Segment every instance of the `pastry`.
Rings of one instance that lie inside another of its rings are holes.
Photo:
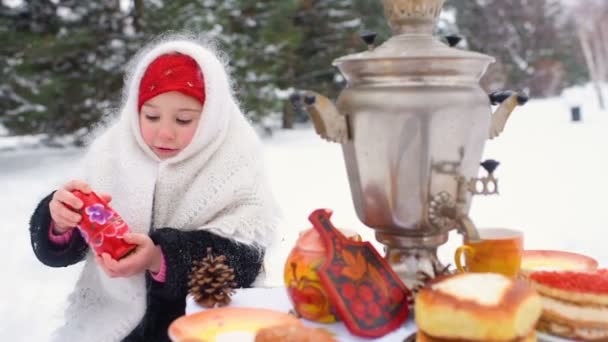
[[[498,274],[486,273],[462,273],[435,279],[419,292],[415,302],[415,317],[419,330],[418,341],[441,341],[446,340],[455,341],[535,341],[535,326],[542,313],[541,298],[527,282],[522,280],[515,280]]]
[[[423,332],[418,331],[416,335],[416,342],[452,342],[467,341],[465,340],[445,339],[435,338],[431,337]],[[532,330],[529,335],[522,338],[518,338],[510,341],[511,342],[536,342],[537,340],[536,331]],[[483,342],[494,342],[489,340]]]
[[[255,338],[255,342],[338,342],[331,333],[324,329],[320,328],[312,328],[299,325],[279,325],[264,328],[258,331]]]

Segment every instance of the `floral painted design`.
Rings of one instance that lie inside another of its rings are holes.
[[[129,231],[127,226],[123,219],[118,216],[113,216],[109,222],[110,224],[104,229],[103,234],[108,237],[112,237],[123,238],[125,234]]]
[[[104,238],[103,234],[96,234],[91,237],[88,231],[80,226],[76,226],[79,230],[81,235],[87,244],[88,244],[96,248],[101,247],[103,243],[104,239]]]
[[[322,323],[332,323],[339,320],[334,307],[331,303],[327,294],[323,288],[318,275],[317,271],[325,258],[323,253],[313,253],[301,252],[296,248],[289,254],[285,268],[285,282],[288,294],[294,306],[296,313],[302,317],[309,320]]]
[[[373,330],[390,322],[402,312],[405,301],[410,294],[401,287],[377,260],[369,249],[363,249],[356,245],[347,245],[338,239],[334,239],[331,243],[335,253],[333,258],[325,273],[337,289],[339,298],[349,310],[352,320],[356,321],[358,326],[366,329]]]
[[[103,225],[107,223],[109,219],[115,214],[110,210],[105,209],[105,207],[101,204],[93,204],[93,205],[86,207],[85,211],[88,216],[91,223],[95,223]]]
[[[85,194],[74,190],[74,194],[82,200],[85,205],[78,211],[82,215],[82,219],[77,228],[78,228],[82,237],[98,256],[106,252],[113,258],[118,260],[133,250],[136,246],[126,242],[123,238],[129,231],[129,227],[123,219],[95,193]]]
[[[122,239],[129,231],[128,225],[124,221],[123,219],[117,216],[116,215],[113,219],[113,226],[116,230],[116,237]]]
[[[90,244],[94,247],[100,247],[103,245],[104,241],[104,235],[102,234],[98,234],[94,236],[90,240]]]
[[[106,209],[102,204],[95,204],[85,208],[85,212],[88,217],[90,224],[86,230],[81,226],[78,227],[85,241],[95,247],[101,247],[105,239],[109,237],[123,238],[125,234],[129,232],[128,226],[120,216],[114,215],[113,211]],[[102,231],[98,231],[101,227]]]
[[[369,242],[350,241],[334,227],[330,220],[332,212],[327,209],[317,209],[308,218],[322,238],[327,252],[327,259],[318,271],[323,286],[331,295],[330,299],[338,309],[341,318],[350,332],[363,337],[379,337],[399,327],[407,318],[409,312],[408,301],[411,293],[382,257]]]

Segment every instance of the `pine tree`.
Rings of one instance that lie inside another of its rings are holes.
[[[294,88],[312,88],[334,98],[345,84],[332,62],[335,58],[366,48],[357,36],[363,31],[376,30],[373,26],[379,24],[386,34],[387,29],[380,2],[336,0],[265,0],[253,2],[245,0],[195,0],[151,1],[135,0],[129,13],[119,12],[117,0],[90,2],[71,0],[54,1],[31,0],[24,2],[19,11],[2,11],[0,15],[5,27],[19,27],[19,32],[0,31],[0,35],[6,42],[2,70],[5,79],[11,81],[2,85],[0,96],[3,100],[1,120],[14,132],[61,134],[94,125],[102,114],[118,106],[124,63],[140,46],[159,33],[184,30],[207,34],[215,38],[228,55],[236,92],[248,117],[255,122],[271,116],[283,116],[285,128],[293,126],[294,121],[307,119],[306,113],[292,113],[288,98]],[[16,59],[7,58],[16,54]]]
[[[2,99],[8,99],[2,111],[2,121],[8,129],[16,133],[47,133],[49,137],[77,131],[82,127],[89,128],[97,122],[103,113],[116,106],[120,89],[124,52],[123,17],[115,2],[103,1],[97,2],[63,1],[59,3],[53,1],[32,0],[24,2],[17,10],[18,15],[2,15],[2,21],[19,28],[3,53],[3,58],[16,50],[5,86],[8,90],[0,93]]]
[[[170,2],[154,3],[147,3],[142,16],[139,21],[142,34],[146,37],[152,37],[164,32],[191,32],[195,34],[203,34],[216,41],[220,48],[224,50],[228,58],[230,72],[234,79],[236,94],[243,103],[246,115],[252,120],[256,120],[264,115],[264,110],[270,106],[264,101],[265,97],[261,93],[264,89],[259,84],[265,79],[255,70],[259,67],[258,50],[261,43],[256,40],[260,24],[260,18],[266,8],[266,1],[255,2],[240,0],[214,1],[204,0],[191,1],[187,0],[175,0]]]

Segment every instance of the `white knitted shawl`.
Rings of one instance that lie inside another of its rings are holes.
[[[85,179],[95,191],[113,195],[112,206],[125,220],[133,232],[147,233],[150,228],[170,227],[185,231],[204,230],[248,244],[255,243],[266,248],[272,239],[277,222],[277,210],[264,174],[262,146],[254,131],[242,114],[234,98],[224,65],[213,48],[186,38],[173,39],[152,45],[138,56],[125,85],[125,93],[119,119],[93,142],[84,159]],[[137,101],[139,83],[147,66],[158,56],[170,52],[177,52],[191,56],[197,61],[204,75],[206,98],[197,132],[191,143],[175,157],[162,161],[143,143],[138,124]],[[72,294],[66,312],[66,324],[57,331],[53,338],[58,341],[119,341],[134,329],[144,315],[146,302],[145,274],[127,278],[110,279],[98,266],[89,251],[82,273]]]

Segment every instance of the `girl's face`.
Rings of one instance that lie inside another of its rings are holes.
[[[176,91],[171,91],[155,96],[143,104],[139,116],[140,130],[144,141],[150,148],[161,160],[175,156],[187,146],[192,140],[198,126],[202,111],[202,104],[194,98]]]

